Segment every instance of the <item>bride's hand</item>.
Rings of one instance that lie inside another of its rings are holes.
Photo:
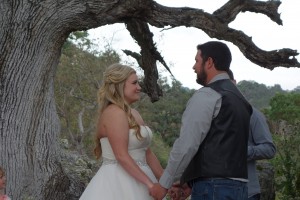
[[[167,193],[167,189],[163,187],[158,183],[155,183],[150,189],[150,195],[156,200],[161,200],[165,197]]]
[[[153,183],[149,183],[148,185],[147,183],[147,187],[149,191],[150,194],[151,188],[153,188],[154,184]]]

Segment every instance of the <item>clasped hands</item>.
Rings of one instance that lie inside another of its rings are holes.
[[[182,185],[181,186],[179,182],[175,182],[169,190],[168,190],[160,185],[159,183],[155,183],[150,189],[150,195],[156,200],[162,200],[166,195],[168,193],[172,200],[185,200],[191,193],[191,188],[186,184]]]

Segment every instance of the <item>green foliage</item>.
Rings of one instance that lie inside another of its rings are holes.
[[[157,157],[164,169],[166,167],[169,155],[170,149],[170,147],[164,143],[160,134],[154,132],[153,137],[153,139],[151,145],[151,149]]]
[[[93,139],[92,135],[93,135],[95,128],[97,112],[97,91],[101,83],[104,69],[111,64],[121,61],[117,53],[111,49],[107,49],[103,52],[98,52],[98,56],[78,48],[78,46],[69,41],[67,41],[62,53],[59,65],[57,70],[55,82],[55,90],[56,102],[58,114],[61,120],[61,137],[69,140],[72,147],[76,149],[80,152],[87,150],[92,153],[90,145]],[[79,36],[84,38],[85,34]],[[80,39],[84,40],[86,39],[82,38]]]
[[[276,134],[274,138],[275,143],[277,148],[277,154],[272,161],[274,167],[275,165],[275,174],[276,194],[278,198],[283,200],[287,199],[292,200],[300,199],[300,151],[299,145],[300,141],[300,133],[299,126],[294,126],[292,133],[287,133],[280,135]]]
[[[270,104],[270,109],[266,112],[268,112],[268,116],[273,120],[280,120],[278,119],[284,120],[291,124],[296,124],[294,123],[300,122],[300,93],[295,93],[294,92],[285,94],[279,93],[277,94],[271,99]]]
[[[94,45],[88,37],[89,35],[87,31],[75,31],[77,32],[72,32],[69,36],[65,44],[63,49],[69,45],[72,44],[76,44],[76,47],[82,50],[89,50]]]
[[[278,127],[275,131],[274,139],[277,149],[277,153],[275,157],[272,161],[275,168],[276,178],[275,178],[277,197],[284,200],[289,199],[293,200],[300,199],[300,145],[299,147],[300,139],[300,94],[292,92],[292,93],[281,94],[277,94],[271,99],[270,104],[270,108],[266,110],[267,115],[269,119],[273,120]]]
[[[298,86],[291,91],[295,93],[300,93],[300,86]]]
[[[270,99],[277,93],[285,93],[285,91],[281,89],[281,85],[275,85],[272,87],[267,87],[266,85],[257,83],[253,81],[240,81],[237,85],[237,86],[245,97],[251,104],[252,105],[257,108],[260,109],[268,107]]]

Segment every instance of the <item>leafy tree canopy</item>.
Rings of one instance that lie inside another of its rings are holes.
[[[271,99],[270,104],[270,110],[268,110],[268,116],[273,120],[284,120],[291,124],[295,124],[300,122],[300,93],[296,93],[293,92],[289,93],[278,93]]]

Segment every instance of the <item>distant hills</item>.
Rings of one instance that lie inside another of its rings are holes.
[[[249,102],[254,106],[259,109],[265,108],[269,106],[269,102],[271,98],[275,96],[276,93],[286,93],[293,92],[300,93],[300,86],[296,87],[293,91],[283,90],[279,84],[270,87],[263,84],[260,84],[254,81],[240,81],[237,85],[237,86]]]

